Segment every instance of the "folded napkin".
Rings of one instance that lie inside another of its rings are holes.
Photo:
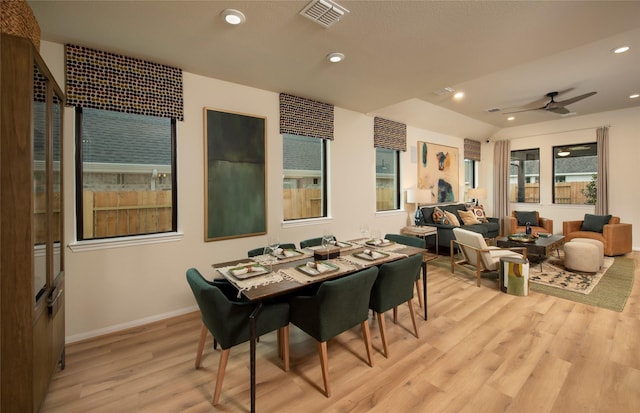
[[[363,250],[363,254],[369,255],[370,256],[374,259],[382,257],[383,255],[373,250],[368,249],[364,249],[366,250]]]
[[[277,248],[273,251],[274,255],[282,255],[284,250],[281,248]]]
[[[261,269],[260,267],[248,266],[245,267],[236,269],[234,269],[230,270],[231,274],[234,275],[241,275],[249,273],[249,272],[260,271]]]
[[[283,253],[284,256],[287,257],[291,257],[297,255],[296,252],[295,252],[291,250],[284,250]]]
[[[323,263],[319,262],[308,262],[307,265],[308,267],[316,269],[318,273],[322,273],[330,270],[333,269],[332,267]]]

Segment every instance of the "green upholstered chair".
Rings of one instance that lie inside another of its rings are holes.
[[[255,248],[248,251],[248,257],[250,258],[255,256],[264,254],[264,251],[265,247],[258,247],[260,248]],[[279,248],[286,249],[295,249],[297,248],[295,244],[296,243],[285,243],[279,245]]]
[[[292,297],[290,301],[291,309],[291,322],[318,341],[318,347],[326,397],[331,395],[329,380],[327,348],[327,341],[332,338],[360,324],[362,329],[369,365],[373,367],[370,331],[368,321],[369,301],[370,293],[378,272],[377,267],[372,267],[338,279],[322,282],[315,295]]]
[[[229,353],[231,347],[250,340],[249,317],[258,304],[247,301],[237,301],[235,297],[238,291],[233,291],[233,286],[229,285],[230,289],[225,288],[224,283],[219,281],[209,282],[203,278],[197,269],[191,267],[186,273],[187,280],[192,290],[201,313],[203,323],[196,358],[195,367],[199,368],[206,336],[208,330],[220,346],[221,352],[213,398],[213,406],[218,403]],[[284,362],[284,370],[288,372],[289,364],[289,305],[285,302],[275,302],[263,305],[262,311],[257,319],[256,333],[259,336],[278,329],[278,346]]]
[[[386,234],[385,238],[391,241],[401,244],[415,247],[419,248],[426,249],[426,242],[424,238],[399,234]],[[415,282],[416,289],[416,293],[420,307],[424,308],[423,298],[421,284],[420,272],[418,271]]]
[[[300,241],[300,248],[304,249],[305,248],[322,245],[322,243],[323,237],[316,237],[318,238],[313,238]],[[335,237],[332,237],[333,240],[335,240]]]
[[[413,285],[415,278],[415,274],[420,272],[422,261],[422,254],[418,254],[389,263],[383,264],[380,268],[378,275],[371,292],[370,299],[369,308],[373,310],[377,316],[383,347],[385,357],[389,356],[388,346],[386,336],[384,317],[384,313],[390,309],[394,309],[394,322],[397,323],[397,306],[405,302],[408,304],[413,325],[415,337],[419,337],[415,316],[412,303],[413,293]]]

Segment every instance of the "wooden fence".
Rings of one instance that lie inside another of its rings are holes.
[[[172,191],[113,191],[103,192],[83,191],[83,238],[86,239],[161,232],[172,230]]]
[[[583,192],[586,188],[589,182],[564,182],[555,184],[555,204],[586,204],[587,199]],[[533,184],[525,184],[525,202],[532,203],[539,203],[539,183]],[[517,184],[511,184],[510,187],[509,198],[510,202],[517,202]]]

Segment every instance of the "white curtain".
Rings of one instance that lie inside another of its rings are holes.
[[[500,233],[502,236],[505,232],[504,223],[505,219],[509,214],[509,183],[510,161],[510,142],[507,140],[499,140],[495,142],[494,151],[494,180],[493,184],[494,192],[494,216],[500,219]]]
[[[597,190],[597,194],[595,208],[595,214],[600,215],[608,215],[608,163],[609,151],[608,147],[609,135],[609,127],[604,126],[597,129],[596,133],[598,153],[598,161],[597,180],[596,184]]]

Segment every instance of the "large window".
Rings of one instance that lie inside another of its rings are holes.
[[[540,203],[539,172],[539,149],[522,150],[511,151],[510,174],[509,197],[509,202],[530,203]]]
[[[464,165],[465,169],[464,182],[465,190],[464,188],[465,197],[466,202],[471,200],[468,194],[468,189],[475,188],[477,184],[476,179],[476,161],[467,159],[464,159]]]
[[[400,199],[399,174],[399,151],[395,150],[376,147],[376,211],[383,211],[399,209]]]
[[[597,142],[579,144],[553,147],[554,162],[553,165],[554,183],[553,202],[557,204],[595,204],[596,200],[597,162]]]
[[[119,237],[177,231],[175,156],[176,123],[174,119],[139,115],[86,108],[76,108],[76,162],[77,236],[79,240]]]
[[[327,217],[326,140],[322,139],[288,134],[283,134],[283,215],[285,221],[301,219]]]

